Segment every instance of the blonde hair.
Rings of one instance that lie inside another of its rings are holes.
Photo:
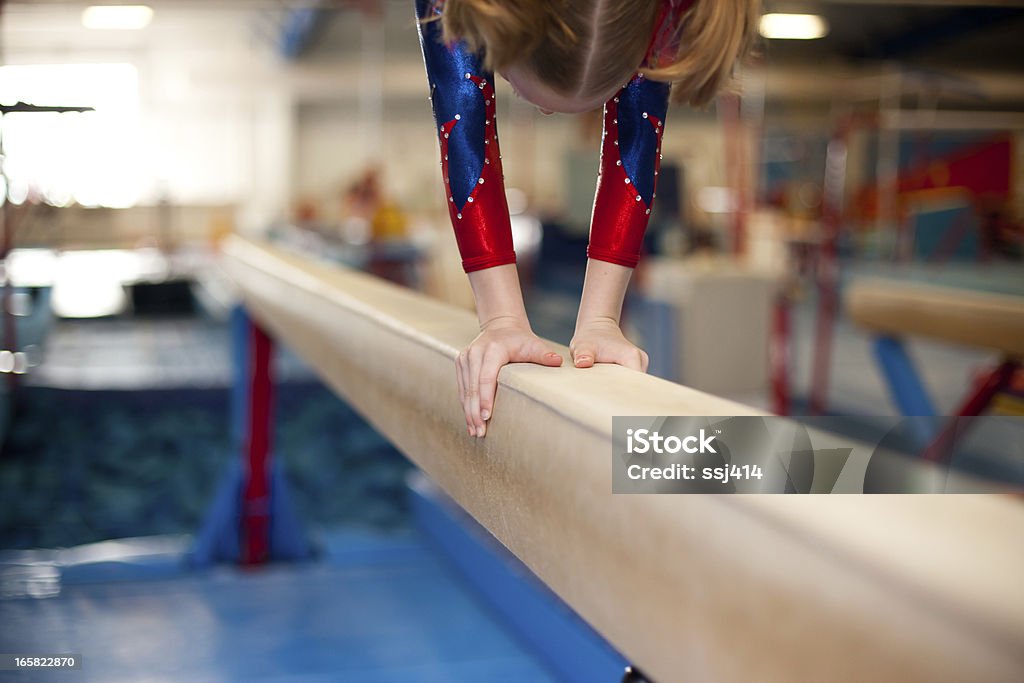
[[[734,65],[749,51],[754,39],[760,0],[695,0],[674,29],[678,32],[680,49],[674,60],[658,64],[643,64],[663,0],[446,0],[441,18],[445,41],[463,39],[471,49],[483,52],[488,69],[497,71],[516,63],[523,65],[554,91],[570,97],[589,98],[613,91],[638,70],[650,79],[673,83],[672,100],[702,108],[732,81]]]

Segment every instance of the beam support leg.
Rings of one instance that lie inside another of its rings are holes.
[[[875,355],[893,399],[904,416],[936,416],[936,411],[917,370],[902,341],[893,337],[883,336],[876,339],[874,346]]]
[[[887,336],[879,336],[874,343],[874,350],[876,359],[887,384],[891,396],[902,414],[908,417],[935,417],[937,413],[919,374],[902,341],[898,338]],[[915,440],[919,447],[929,443],[936,435],[931,421],[919,419],[909,421]]]
[[[245,437],[243,455],[245,464],[242,503],[242,564],[264,564],[269,558],[270,502],[270,490],[269,477],[271,462],[270,452],[273,387],[271,376],[272,342],[266,332],[250,318],[246,317],[246,329],[248,356],[246,384],[248,408],[244,428]]]
[[[1010,358],[1005,360],[983,379],[962,403],[955,416],[949,419],[947,424],[940,434],[935,438],[923,452],[922,457],[925,461],[948,464],[951,460],[953,447],[958,436],[962,436],[973,420],[985,410],[997,394],[1009,386],[1016,372],[1020,367],[1020,360]]]
[[[231,562],[246,565],[259,565],[272,560],[299,560],[309,558],[314,554],[302,524],[293,509],[282,469],[272,453],[273,435],[273,385],[272,378],[273,340],[239,305],[232,311],[230,323],[231,351],[234,362],[232,378],[230,410],[232,459],[227,471],[222,479],[190,553],[190,560],[194,566],[208,566],[218,562]]]

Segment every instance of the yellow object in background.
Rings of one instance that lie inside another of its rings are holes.
[[[378,207],[371,220],[372,237],[374,241],[392,241],[403,240],[408,236],[407,227],[408,222],[405,214],[398,205],[391,202],[385,201]]]
[[[1024,399],[1015,396],[1007,393],[996,396],[992,403],[990,411],[993,415],[1024,417]]]
[[[216,211],[212,215],[209,221],[209,238],[212,245],[216,246],[220,244],[224,238],[231,234],[234,230],[234,221],[231,213],[227,211]]]

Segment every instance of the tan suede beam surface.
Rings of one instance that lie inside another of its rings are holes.
[[[851,284],[846,295],[846,307],[852,319],[863,328],[893,336],[920,336],[953,343],[993,349],[1014,356],[1024,356],[1024,297],[970,291],[938,286],[879,279],[868,279]]]
[[[454,358],[478,331],[474,315],[366,275],[233,236],[224,245],[224,262],[252,315],[278,339],[307,360],[332,387],[614,645],[658,683],[838,681],[1005,682],[1024,680],[1024,504],[1002,496],[813,496],[611,495],[612,415],[755,415],[744,406],[613,365],[581,369],[514,365],[502,369],[494,416],[485,439],[468,437],[456,395]]]

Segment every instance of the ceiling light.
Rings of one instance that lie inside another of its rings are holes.
[[[143,5],[104,5],[87,7],[82,14],[82,22],[85,27],[91,29],[116,30],[137,30],[145,28],[151,21],[154,12],[150,7]]]
[[[770,13],[762,16],[759,29],[762,36],[769,39],[792,39],[805,40],[822,38],[828,34],[829,30],[827,21],[819,15],[807,14]]]

